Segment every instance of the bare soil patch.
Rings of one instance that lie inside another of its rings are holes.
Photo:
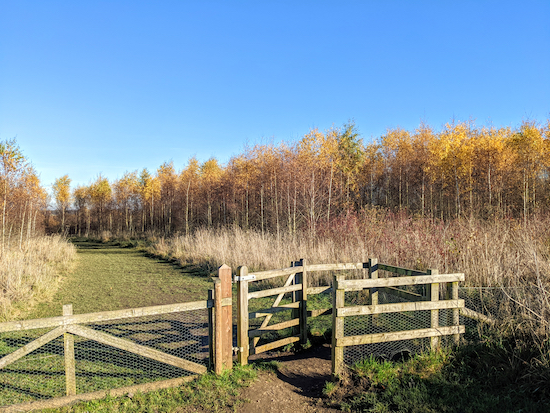
[[[294,413],[303,412],[310,413],[315,412],[324,413],[340,411],[326,406],[322,391],[326,382],[331,379],[331,367],[330,348],[327,344],[298,353],[282,352],[273,352],[251,357],[251,361],[260,359],[267,361],[273,360],[280,363],[278,372],[261,372],[257,380],[249,387],[242,391],[241,397],[250,401],[237,410],[241,413],[285,413],[290,412]]]

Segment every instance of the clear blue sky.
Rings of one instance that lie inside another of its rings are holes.
[[[0,1],[0,141],[16,137],[19,146],[34,165],[47,188],[61,175],[69,174],[75,184],[87,184],[101,174],[112,180],[136,169],[156,170],[164,161],[172,161],[179,171],[193,154],[202,162],[213,156],[223,163],[242,151],[245,144],[298,139],[314,127],[324,130],[354,119],[364,141],[382,136],[387,128],[401,127],[412,131],[423,120],[438,130],[448,121],[475,119],[478,125],[518,126],[524,118],[544,122],[550,115],[550,1],[279,1],[83,1]]]

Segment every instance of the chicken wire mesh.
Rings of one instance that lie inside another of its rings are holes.
[[[210,361],[209,352],[208,309],[197,310],[160,315],[85,324],[85,327],[192,362],[208,368]],[[74,336],[74,346],[77,394],[117,388],[192,375],[193,372],[156,361],[152,359],[78,336]],[[63,335],[0,370],[0,406],[65,396],[64,339]],[[51,330],[40,329],[21,332],[0,333],[0,358],[13,352]]]
[[[344,317],[344,336],[355,336],[429,328],[431,324],[431,311],[409,311],[405,312]],[[379,357],[389,359],[395,359],[406,355],[415,354],[429,348],[430,342],[429,338],[414,339],[350,346],[344,347],[344,362],[349,365],[353,364],[370,356]],[[368,305],[368,293],[366,289],[360,292],[346,292],[345,297],[346,305]],[[388,304],[406,302],[409,301],[386,290],[380,290],[378,294],[378,304]]]

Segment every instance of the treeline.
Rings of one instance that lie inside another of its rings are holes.
[[[526,121],[516,128],[477,127],[471,122],[450,123],[438,132],[424,124],[414,131],[392,129],[374,142],[364,144],[353,123],[323,132],[314,129],[297,142],[255,146],[248,148],[222,166],[214,157],[201,164],[193,157],[183,169],[177,171],[172,163],[164,163],[153,173],[146,170],[131,172],[112,182],[101,176],[89,185],[70,189],[70,178],[65,176],[57,180],[54,186],[54,196],[58,206],[57,219],[48,223],[49,228],[58,232],[60,225],[72,233],[86,235],[108,231],[114,234],[136,235],[146,233],[189,233],[200,227],[237,226],[276,233],[291,232],[306,228],[312,230],[336,217],[366,208],[381,207],[396,211],[405,210],[412,214],[445,219],[460,217],[505,217],[527,218],[531,215],[548,209],[550,202],[550,122],[543,125]]]
[[[43,233],[43,213],[47,205],[47,193],[41,185],[36,171],[22,153],[15,140],[0,141],[0,190],[1,226],[1,242],[0,251],[3,255],[5,248],[9,248],[10,244],[22,246],[23,241],[33,236],[36,232]]]

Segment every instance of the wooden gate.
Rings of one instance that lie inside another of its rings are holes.
[[[258,354],[293,343],[298,342],[305,344],[307,340],[307,276],[304,259],[293,263],[291,267],[282,269],[259,272],[249,274],[246,266],[239,267],[235,280],[237,284],[238,298],[237,302],[238,308],[237,339],[239,363],[243,365],[247,364],[249,355]],[[291,336],[258,345],[261,336],[288,328],[293,328]],[[277,296],[270,307],[259,309],[249,312],[249,301],[254,299]],[[263,282],[272,282],[281,278],[285,279],[281,286],[272,288],[268,287],[260,289],[250,288],[252,283]],[[273,315],[282,312],[291,312],[291,319],[270,325]],[[250,319],[264,318],[261,325],[249,331]],[[291,292],[292,298],[290,303],[282,303],[284,295]]]

